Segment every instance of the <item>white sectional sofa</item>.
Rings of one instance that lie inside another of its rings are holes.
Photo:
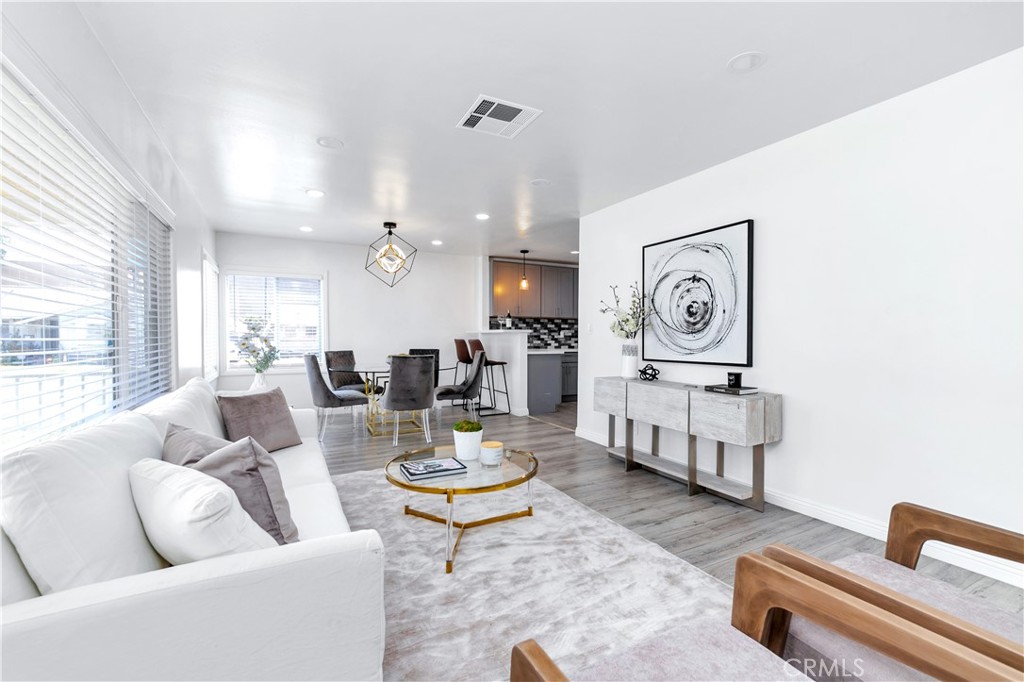
[[[2,533],[2,679],[148,680],[381,679],[384,646],[383,545],[374,530],[351,532],[318,444],[315,414],[312,410],[292,410],[303,443],[274,452],[300,542],[136,573],[41,595],[16,548],[36,552],[41,538],[18,536],[7,516],[18,509],[19,500],[3,499],[4,527],[12,536]],[[118,531],[117,553],[155,555],[134,512],[127,469],[142,457],[160,458],[164,431],[170,422],[227,438],[215,396],[207,382],[196,378],[178,390],[131,412],[10,456],[45,483],[50,475],[60,479],[54,505],[81,505],[69,528],[55,528],[74,551],[76,543],[101,543]]]

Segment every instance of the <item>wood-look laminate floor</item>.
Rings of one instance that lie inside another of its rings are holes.
[[[603,446],[575,437],[576,403],[563,403],[556,413],[527,418],[506,416],[484,418],[485,438],[535,452],[540,462],[539,478],[582,503],[731,585],[736,557],[778,541],[830,561],[859,551],[883,555],[884,542],[768,503],[762,514],[710,495],[688,497],[684,485],[643,470],[625,473],[622,463],[608,457]],[[398,448],[392,446],[392,437],[370,437],[361,430],[354,431],[348,414],[338,414],[328,429],[322,446],[332,475],[382,467],[395,454],[426,445],[421,434],[401,435]],[[1015,612],[1024,611],[1024,590],[923,556],[919,570]],[[444,408],[441,429],[432,415],[432,429],[434,444],[452,444],[451,424],[465,415],[460,409]]]

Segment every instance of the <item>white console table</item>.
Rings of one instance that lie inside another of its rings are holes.
[[[615,377],[599,377],[595,380],[594,410],[609,414],[608,451],[610,456],[623,460],[627,471],[642,467],[686,483],[690,495],[708,492],[760,511],[764,510],[764,445],[782,440],[782,395],[762,393],[741,396],[709,392],[699,386],[667,381],[646,382]],[[746,486],[724,478],[724,443],[751,448],[753,461],[752,485]],[[661,457],[659,451],[659,428],[667,428],[688,434],[687,464]],[[698,470],[696,443],[698,436],[715,440],[717,444],[716,472]],[[650,424],[652,428],[651,453],[634,449],[634,421]],[[615,417],[626,419],[625,447],[615,446]]]

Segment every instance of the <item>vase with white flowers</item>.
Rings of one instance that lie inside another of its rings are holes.
[[[279,349],[270,342],[269,331],[265,322],[260,318],[250,317],[243,320],[247,330],[239,339],[236,345],[240,358],[254,370],[255,376],[249,391],[265,391],[268,387],[264,373],[270,369],[279,356]]]
[[[636,338],[639,332],[646,327],[652,311],[645,296],[641,293],[638,284],[634,282],[631,288],[628,305],[624,305],[617,291],[618,286],[611,286],[614,305],[601,300],[600,312],[612,314],[613,318],[610,329],[615,335],[623,339],[621,366],[621,377],[629,379],[637,378],[639,352]]]

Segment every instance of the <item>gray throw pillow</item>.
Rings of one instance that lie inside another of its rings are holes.
[[[301,439],[283,393],[279,387],[273,390],[241,396],[219,396],[218,400],[229,440],[235,441],[250,436],[269,452],[302,443]]]
[[[236,493],[241,505],[257,524],[271,535],[280,544],[299,541],[298,531],[291,518],[290,508],[276,462],[254,439],[247,437],[234,443],[182,426],[169,424],[165,438],[162,460],[176,464],[187,466],[212,476],[225,483]]]

